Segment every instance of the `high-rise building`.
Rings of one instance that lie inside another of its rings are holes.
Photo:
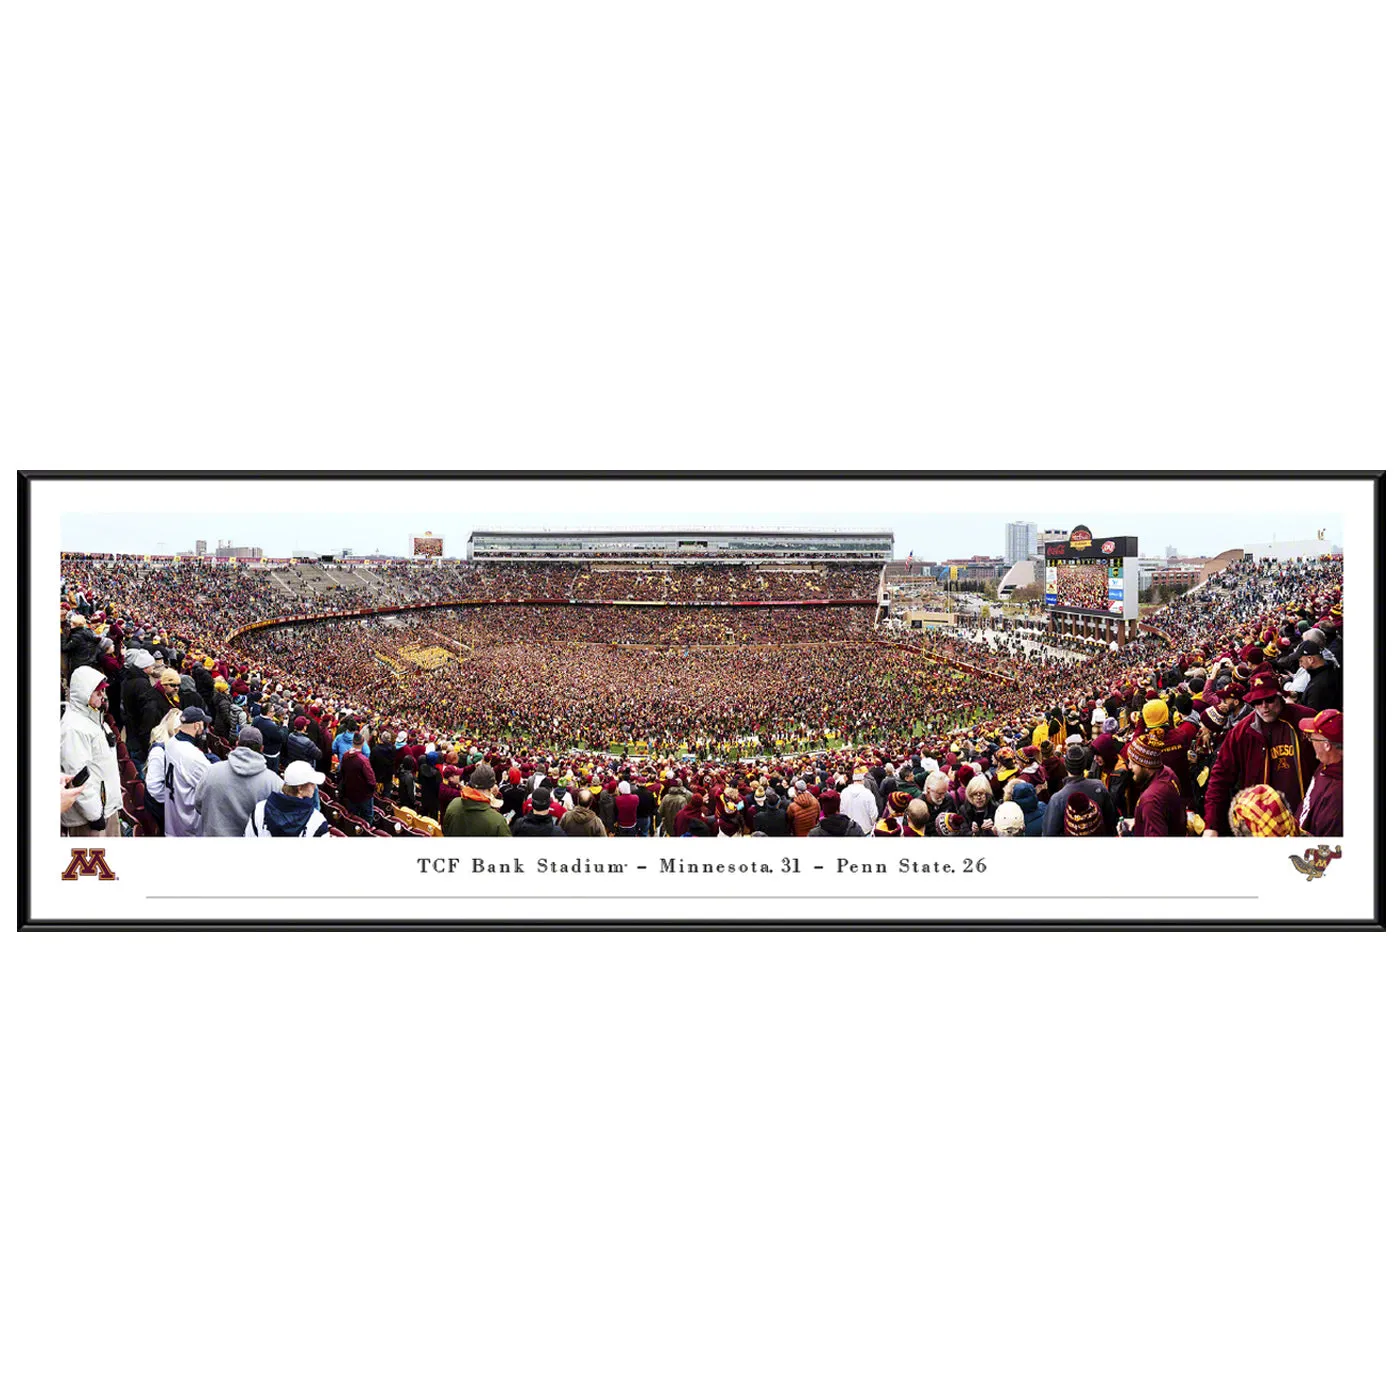
[[[1007,523],[1005,527],[1005,558],[1008,565],[1024,560],[1033,559],[1036,552],[1037,527],[1034,522],[1015,521]]]
[[[1165,549],[1165,558],[1172,559],[1179,557],[1179,552],[1176,546],[1172,544],[1168,544]]]
[[[195,555],[202,556],[207,553],[207,541],[202,539],[195,540]]]

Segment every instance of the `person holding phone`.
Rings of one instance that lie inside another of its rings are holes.
[[[81,790],[89,775],[89,770],[85,768],[79,774],[71,776],[60,774],[60,813],[66,812],[74,806],[81,796]]]
[[[60,722],[60,772],[75,779],[85,775],[77,800],[60,813],[61,833],[64,837],[95,835],[111,838],[121,837],[119,814],[123,803],[116,751],[116,736],[106,721],[108,681],[94,667],[78,666],[70,676],[68,698]],[[80,787],[75,780],[69,788]]]

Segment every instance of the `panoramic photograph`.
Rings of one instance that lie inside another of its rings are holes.
[[[893,513],[883,528],[853,527],[850,514],[694,513],[505,516],[470,512],[63,515],[57,572],[61,776],[56,832],[71,838],[291,838],[592,837],[608,839],[1338,837],[1342,835],[1344,544],[1340,517],[1305,513],[1134,515],[1128,534],[1068,503],[1055,519]]]

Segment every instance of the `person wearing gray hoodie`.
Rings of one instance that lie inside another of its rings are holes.
[[[258,803],[281,789],[281,779],[267,767],[262,748],[262,734],[256,727],[248,726],[239,731],[237,746],[229,753],[227,761],[213,765],[197,790],[194,804],[202,819],[201,834],[206,837],[243,837],[249,820]]]

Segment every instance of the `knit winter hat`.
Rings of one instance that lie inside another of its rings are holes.
[[[1164,756],[1162,749],[1157,745],[1147,742],[1145,736],[1139,736],[1131,741],[1127,750],[1127,759],[1131,762],[1155,772],[1163,766]]]
[[[954,812],[946,812],[940,814],[935,820],[935,828],[938,836],[951,837],[961,835],[964,825],[962,817]]]
[[[1095,836],[1102,830],[1103,822],[1101,808],[1084,793],[1076,792],[1068,797],[1064,819],[1064,831],[1066,836]]]
[[[1293,837],[1299,834],[1296,822],[1283,796],[1272,787],[1261,784],[1243,789],[1232,800],[1229,811],[1229,823],[1232,833],[1237,837]]]
[[[1213,733],[1218,733],[1224,729],[1228,721],[1227,716],[1216,706],[1211,706],[1206,708],[1203,715],[1203,722],[1206,728]]]

